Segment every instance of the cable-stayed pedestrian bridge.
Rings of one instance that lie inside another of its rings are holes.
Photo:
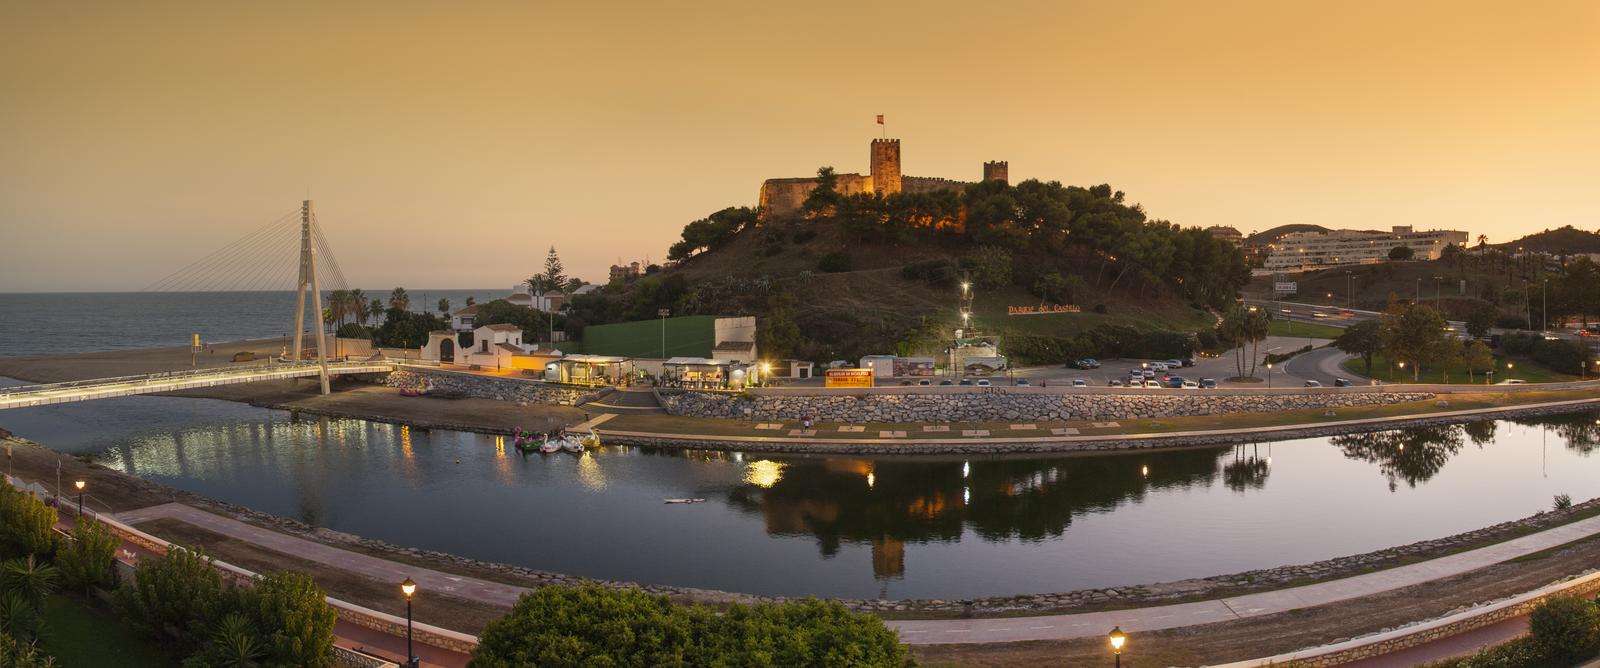
[[[245,383],[321,376],[324,372],[322,364],[314,362],[278,362],[221,368],[209,368],[14,387],[0,388],[0,410],[38,406]],[[394,363],[381,360],[328,362],[325,371],[328,376],[373,373],[386,373],[394,370]]]

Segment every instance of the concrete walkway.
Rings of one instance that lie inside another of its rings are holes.
[[[463,599],[510,607],[529,589],[522,587],[450,574],[341,549],[257,526],[178,503],[168,503],[116,514],[116,519],[131,525],[156,519],[174,519],[223,535],[296,557],[316,562],[384,582],[395,583],[410,577],[422,591],[438,592]]]
[[[1507,541],[1411,565],[1311,585],[1205,601],[1113,611],[1037,616],[977,619],[903,620],[887,622],[908,644],[974,643],[1072,639],[1102,635],[1115,625],[1127,631],[1151,631],[1255,617],[1343,601],[1446,578],[1561,545],[1600,533],[1600,517],[1593,517]],[[357,553],[263,528],[177,503],[168,503],[118,514],[118,520],[131,524],[161,518],[174,519],[256,545],[387,582],[412,577],[423,589],[509,607],[527,588],[444,573]]]
[[[1578,540],[1600,532],[1600,517],[1594,517],[1507,541],[1432,560],[1356,576],[1309,585],[1221,599],[1125,610],[1014,618],[888,621],[908,644],[976,643],[1036,640],[1062,640],[1102,635],[1116,625],[1127,631],[1149,631],[1263,616],[1343,601],[1450,577]]]

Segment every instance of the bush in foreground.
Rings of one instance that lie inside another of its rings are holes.
[[[54,552],[55,542],[54,525],[57,520],[57,512],[32,495],[7,484],[0,484],[0,542],[22,554],[31,554],[48,559]]]
[[[488,624],[470,661],[475,668],[492,668],[532,665],[557,667],[570,666],[644,667],[781,665],[788,666],[900,667],[914,665],[891,631],[874,617],[852,613],[836,602],[807,601],[798,603],[733,606],[721,615],[704,606],[674,604],[665,597],[634,590],[614,590],[592,585],[573,587],[547,587],[524,595],[509,614]]]
[[[1600,652],[1600,609],[1594,602],[1574,596],[1562,596],[1550,599],[1534,609],[1530,616],[1530,627],[1531,635],[1543,651],[1554,661],[1574,661],[1591,658]]]
[[[107,526],[97,521],[83,521],[75,530],[71,540],[66,542],[57,550],[56,563],[63,581],[68,587],[86,593],[95,588],[109,588],[114,585],[115,573],[113,569],[116,550],[120,541]]]

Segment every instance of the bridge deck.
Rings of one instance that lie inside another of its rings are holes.
[[[234,384],[317,376],[320,372],[317,363],[289,363],[174,372],[6,388],[0,388],[0,410],[128,396]],[[328,363],[329,375],[369,373],[385,373],[393,370],[393,365],[385,361]]]

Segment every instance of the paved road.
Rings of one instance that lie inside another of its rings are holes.
[[[1410,565],[1320,583],[1215,600],[1116,611],[1006,618],[887,621],[908,644],[974,643],[1037,640],[1064,640],[1102,635],[1115,625],[1126,631],[1148,631],[1262,616],[1342,601],[1439,580],[1600,533],[1600,517],[1594,517],[1492,545]]]
[[[1285,373],[1298,380],[1315,380],[1328,387],[1332,387],[1336,378],[1343,378],[1364,384],[1365,380],[1346,371],[1339,366],[1351,356],[1335,348],[1327,347],[1314,349],[1313,351],[1299,355],[1287,361],[1283,366]]]

